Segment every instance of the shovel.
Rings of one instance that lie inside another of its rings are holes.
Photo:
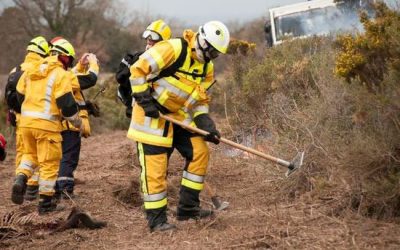
[[[225,210],[229,206],[229,202],[225,201],[221,202],[212,189],[207,183],[204,183],[204,186],[207,193],[211,196],[211,200],[215,209],[221,211],[221,210]]]
[[[288,177],[302,166],[303,161],[304,157],[304,152],[300,152],[295,156],[291,162],[269,155],[248,147],[242,145],[229,140],[222,137],[218,139],[224,143],[240,150],[245,151],[263,158],[276,163],[282,166],[287,167],[288,170],[285,174],[286,177]],[[203,130],[186,124],[168,116],[164,115],[160,113],[160,117],[170,122],[180,126],[192,132],[205,136],[209,134],[208,132]]]

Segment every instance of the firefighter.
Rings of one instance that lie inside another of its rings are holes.
[[[7,144],[6,140],[2,134],[0,132],[0,161],[4,161],[6,157],[7,153],[6,155],[6,144]]]
[[[78,166],[81,146],[81,137],[86,138],[90,136],[90,132],[89,116],[86,102],[82,90],[90,88],[96,84],[99,71],[99,67],[97,57],[91,53],[85,53],[81,58],[75,67],[71,70],[69,75],[73,93],[75,100],[78,104],[80,109],[79,114],[84,125],[82,131],[79,127],[75,127],[69,120],[62,120],[63,130],[61,133],[63,141],[62,142],[62,157],[57,181],[55,189],[56,193],[54,197],[59,198],[64,197],[64,191],[70,196],[73,196],[75,182],[74,179],[74,172]],[[61,43],[65,39],[57,37],[50,42],[53,44]]]
[[[46,39],[41,36],[39,36],[32,39],[28,44],[26,49],[28,53],[26,55],[23,63],[16,67],[11,71],[9,76],[8,81],[6,88],[6,98],[8,106],[9,117],[10,123],[16,127],[16,150],[15,163],[17,169],[20,164],[23,153],[23,142],[19,127],[19,121],[21,109],[20,104],[17,99],[16,87],[19,79],[24,71],[30,70],[40,61],[47,57],[49,53],[49,45]],[[37,183],[37,179],[33,178],[28,181],[28,183]]]
[[[129,53],[123,58],[119,66],[118,70],[116,74],[116,79],[119,85],[118,90],[118,96],[121,101],[126,107],[126,116],[131,119],[132,109],[132,93],[129,79],[130,75],[130,69],[131,65],[137,61],[139,57],[144,51],[140,51],[142,52]],[[142,37],[146,40],[146,45],[145,50],[149,49],[155,44],[161,41],[171,39],[171,30],[169,26],[161,19],[160,19],[153,22],[147,27],[143,33]]]
[[[73,97],[69,74],[66,70],[72,65],[75,55],[74,47],[66,40],[54,45],[51,49],[51,56],[47,57],[34,67],[23,74],[17,85],[17,92],[21,105],[21,114],[19,126],[24,144],[23,155],[19,166],[16,171],[16,177],[12,189],[11,200],[16,204],[23,204],[27,179],[31,177],[35,169],[39,168],[39,197],[40,197],[38,209],[39,214],[44,214],[56,210],[58,206],[52,200],[60,162],[62,156],[61,143],[62,139],[61,134],[62,127],[61,118],[68,120],[76,127],[82,128],[84,125],[78,113],[78,106]]]
[[[204,210],[200,208],[199,194],[203,188],[209,157],[209,151],[205,140],[218,144],[220,135],[213,121],[208,114],[208,107],[209,99],[206,90],[214,81],[214,68],[211,60],[226,52],[229,44],[229,32],[226,26],[218,21],[212,21],[200,26],[196,33],[191,30],[184,31],[183,38],[159,42],[140,56],[137,62],[130,67],[131,75],[130,81],[133,95],[135,99],[130,126],[127,137],[137,142],[139,162],[142,168],[141,175],[141,189],[143,196],[147,220],[151,231],[162,231],[174,229],[174,225],[168,223],[166,214],[167,206],[167,186],[166,177],[168,160],[175,147],[186,159],[186,162],[181,183],[180,196],[177,211],[177,220],[198,219],[212,215],[212,210]],[[196,126],[210,133],[205,137],[193,134],[159,117],[159,111],[181,120],[185,118],[186,113],[189,123],[192,119]]]

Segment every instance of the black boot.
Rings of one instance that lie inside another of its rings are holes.
[[[42,215],[51,212],[56,211],[60,211],[64,208],[61,206],[57,205],[57,203],[53,200],[53,196],[49,196],[40,194],[39,206],[38,209],[39,215]]]
[[[27,184],[26,186],[27,180],[27,176],[24,174],[18,174],[15,179],[14,183],[12,187],[12,192],[11,199],[13,203],[18,204],[22,204],[24,200],[24,195],[26,190]]]
[[[28,185],[26,191],[24,198],[25,200],[32,201],[37,199],[38,197],[38,193],[39,187],[35,185]]]
[[[173,224],[169,224],[167,221],[167,217],[166,212],[167,208],[165,205],[165,207],[157,209],[147,209],[146,212],[146,219],[147,217],[149,227],[151,232],[160,231],[164,231],[173,229],[177,228]]]
[[[177,211],[177,220],[182,221],[192,219],[199,219],[211,216],[214,212],[211,210],[200,209],[200,204],[199,195],[200,191],[190,189],[184,186],[182,186],[180,190],[180,198]]]

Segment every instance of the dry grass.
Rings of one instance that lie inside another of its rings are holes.
[[[308,178],[307,168],[299,172],[291,180],[283,177],[284,170],[265,161],[245,156],[230,158],[225,156],[223,146],[212,146],[212,158],[207,181],[222,199],[231,202],[228,210],[217,213],[215,217],[202,221],[177,222],[173,214],[177,203],[179,182],[182,171],[183,160],[174,153],[169,170],[169,218],[172,223],[176,223],[179,229],[174,233],[149,233],[142,209],[137,206],[140,199],[137,195],[137,182],[140,171],[138,166],[133,159],[135,150],[131,142],[125,138],[125,131],[117,131],[111,133],[94,136],[84,141],[81,160],[77,172],[77,177],[85,183],[76,187],[78,197],[74,202],[95,217],[108,222],[108,226],[102,230],[74,229],[49,235],[50,229],[39,225],[47,225],[61,218],[66,218],[68,212],[62,212],[40,217],[36,216],[31,226],[21,232],[30,232],[0,241],[0,247],[18,249],[22,248],[61,249],[76,247],[83,249],[129,249],[133,248],[178,249],[186,248],[199,249],[227,249],[270,248],[325,249],[374,248],[397,249],[400,244],[398,237],[400,230],[397,224],[379,221],[363,217],[349,209],[337,216],[334,211],[340,201],[337,193],[316,193],[308,192],[305,196],[298,192],[296,199],[281,199],[286,196],[287,188],[301,176]],[[12,155],[0,171],[0,176],[5,182],[0,188],[0,199],[6,202],[0,204],[0,214],[5,214],[11,211],[35,214],[35,203],[27,203],[20,207],[13,205],[9,199],[13,170],[11,166]],[[131,189],[133,201],[126,203],[115,197],[115,191],[122,188]],[[211,207],[210,197],[203,193],[201,197],[203,206]],[[63,201],[67,208],[75,206],[71,202]],[[308,180],[315,185],[317,180]]]

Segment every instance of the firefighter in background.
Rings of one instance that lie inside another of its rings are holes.
[[[58,177],[55,188],[56,194],[56,198],[64,197],[64,191],[70,196],[73,196],[75,183],[74,178],[74,172],[78,166],[81,146],[81,137],[86,138],[90,136],[90,129],[88,107],[83,94],[82,90],[95,86],[99,70],[99,66],[97,58],[93,53],[85,53],[74,68],[70,72],[70,80],[74,97],[79,106],[79,115],[82,120],[84,130],[74,126],[69,120],[62,120],[63,130],[61,133],[63,141],[62,142],[62,157]],[[58,42],[60,38],[56,38],[51,41],[52,44]]]
[[[12,187],[11,200],[16,204],[23,204],[27,179],[31,177],[35,169],[39,168],[39,195],[40,197],[38,209],[39,214],[47,213],[57,209],[57,205],[53,202],[54,188],[56,182],[60,161],[62,156],[61,143],[62,139],[61,134],[62,129],[61,118],[65,119],[71,122],[75,127],[79,127],[84,130],[81,118],[79,117],[78,106],[74,99],[71,86],[69,74],[66,70],[72,65],[75,56],[75,52],[73,47],[66,39],[53,44],[50,53],[52,55],[43,60],[31,70],[25,71],[17,85],[17,92],[21,105],[21,115],[19,123],[24,144],[23,156],[20,164],[16,171],[16,177]]]
[[[116,73],[116,79],[119,85],[118,90],[118,96],[121,101],[126,107],[126,116],[131,119],[132,111],[132,104],[133,100],[129,77],[131,75],[130,71],[130,67],[137,61],[139,57],[144,51],[140,51],[142,52],[129,53],[123,58]],[[145,50],[150,48],[157,43],[161,41],[171,39],[171,30],[168,24],[167,24],[161,19],[160,19],[153,22],[147,27],[143,33],[142,37],[146,40],[146,45]]]
[[[39,36],[32,39],[28,44],[26,49],[27,53],[23,62],[23,63],[16,67],[10,72],[6,88],[6,99],[8,107],[8,118],[11,124],[16,127],[16,148],[15,165],[17,169],[20,164],[23,153],[23,142],[19,127],[19,122],[21,110],[21,106],[17,99],[17,95],[16,88],[18,82],[21,76],[25,71],[30,70],[40,61],[47,57],[49,53],[49,45],[46,39],[41,36]]]
[[[3,135],[0,132],[0,161],[4,161],[6,157],[6,145],[7,143]]]
[[[131,66],[131,84],[133,96],[136,101],[133,108],[131,124],[127,136],[137,142],[138,157],[142,168],[141,177],[141,189],[143,196],[147,220],[151,231],[162,231],[174,229],[174,225],[168,223],[166,214],[167,206],[167,187],[166,177],[168,160],[175,147],[186,158],[186,162],[181,183],[180,196],[177,213],[177,220],[199,219],[212,215],[212,210],[204,210],[200,208],[199,194],[203,188],[209,157],[209,151],[205,140],[218,144],[220,135],[208,113],[209,98],[205,89],[214,81],[214,70],[212,61],[221,53],[226,53],[230,40],[228,28],[222,23],[217,21],[211,21],[200,27],[197,33],[190,30],[185,31],[182,39],[175,39],[159,42],[141,55],[138,61]],[[196,126],[209,132],[208,136],[204,137],[191,133],[178,126],[172,124],[159,117],[159,112],[169,114],[182,120],[182,114],[189,114]]]

